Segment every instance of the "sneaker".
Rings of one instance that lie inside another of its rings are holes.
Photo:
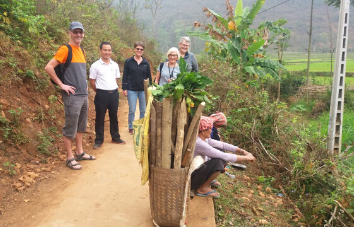
[[[121,139],[117,140],[119,141],[113,141],[112,139],[111,143],[120,144],[126,144],[126,142]]]
[[[236,163],[229,162],[228,165],[233,166],[231,167],[237,168],[241,170],[243,170],[247,168],[245,165]]]
[[[102,145],[103,144],[94,144],[93,149],[99,149]]]
[[[133,135],[133,129],[129,129],[129,134],[132,135]]]

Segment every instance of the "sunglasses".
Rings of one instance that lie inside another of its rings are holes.
[[[74,33],[72,34],[82,34],[85,32],[82,30],[75,30],[70,32]]]
[[[189,47],[191,45],[187,44],[184,44],[180,43],[181,46],[185,47]]]
[[[140,51],[144,51],[144,49],[140,48],[136,48],[136,50]]]

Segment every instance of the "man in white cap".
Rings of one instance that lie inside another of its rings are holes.
[[[62,45],[58,50],[54,57],[49,61],[45,68],[51,79],[61,88],[61,92],[64,104],[65,116],[65,124],[63,128],[63,134],[64,146],[67,152],[66,166],[74,170],[79,170],[83,168],[76,160],[95,160],[96,158],[83,152],[82,136],[85,131],[86,133],[88,108],[88,87],[86,79],[86,62],[84,50],[80,46],[84,36],[84,30],[83,25],[79,22],[75,21],[70,24],[68,33],[70,37],[70,41],[68,45]],[[59,65],[62,67],[63,79],[59,79],[54,68]],[[76,142],[76,159],[74,156],[72,149],[72,141],[74,138]],[[71,61],[69,65],[65,65],[65,62],[71,58]]]

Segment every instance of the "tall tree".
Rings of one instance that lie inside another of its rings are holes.
[[[289,45],[288,41],[290,38],[290,33],[291,33],[289,29],[286,29],[282,27],[287,21],[283,19],[279,19],[276,23],[277,23],[277,29],[273,30],[274,33],[278,35],[278,38],[276,42],[274,43],[277,45],[276,49],[278,52],[278,60],[280,64],[283,64],[283,55],[284,51]],[[281,84],[279,80],[278,85],[278,92],[277,101],[280,101],[280,88]],[[281,78],[281,74],[282,70],[283,69],[279,68],[279,78]]]
[[[306,92],[307,102],[308,104],[309,98],[309,80],[310,63],[311,46],[312,36],[312,26],[313,10],[313,4],[314,0],[311,1],[311,6],[310,23],[309,40],[308,50],[308,54],[307,69],[307,83],[306,81],[307,87]]]
[[[327,5],[330,6],[334,6],[338,8],[340,7],[341,0],[326,0]],[[350,0],[351,5],[353,5],[354,7],[354,0]]]
[[[156,40],[156,19],[157,11],[162,8],[161,5],[161,4],[163,0],[145,0],[145,5],[143,6],[147,9],[150,9],[151,12],[153,17],[153,39]]]
[[[122,20],[131,20],[136,21],[139,15],[139,11],[140,5],[138,1],[134,0],[118,0],[118,2],[116,8],[121,17],[123,17]]]

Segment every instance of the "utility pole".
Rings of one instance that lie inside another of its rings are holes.
[[[340,10],[336,49],[335,62],[334,72],[333,77],[332,94],[331,101],[329,122],[328,131],[328,142],[327,146],[329,154],[339,154],[341,151],[342,129],[343,120],[344,104],[344,95],[346,66],[347,48],[348,39],[349,17],[349,0],[342,0],[340,6]]]

